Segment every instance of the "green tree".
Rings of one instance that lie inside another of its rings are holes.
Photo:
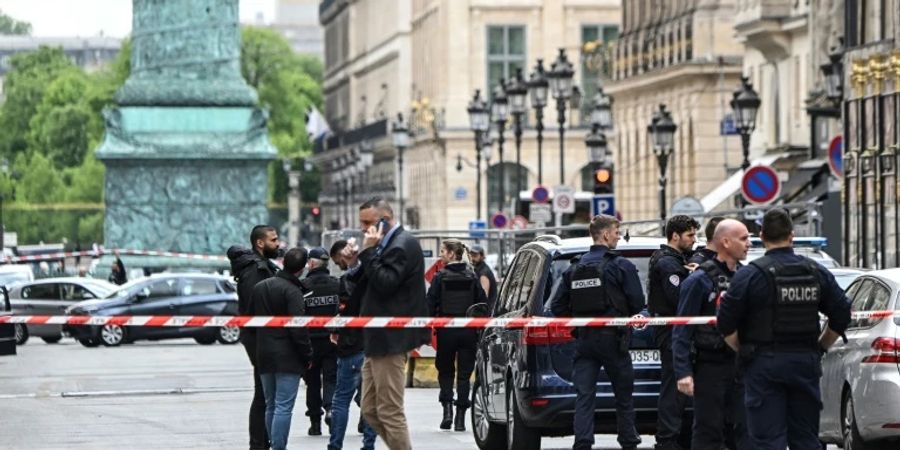
[[[23,154],[18,157],[15,164],[15,171],[22,175],[16,186],[16,200],[37,204],[56,203],[63,199],[65,186],[59,173],[54,167],[51,161],[39,152],[29,156]]]
[[[74,203],[101,203],[103,199],[104,178],[105,172],[105,166],[93,156],[92,151],[79,167],[68,168],[63,171],[63,177],[67,186],[64,201]]]
[[[0,13],[0,35],[30,35],[32,31],[32,25],[27,22],[17,20],[1,12]]]

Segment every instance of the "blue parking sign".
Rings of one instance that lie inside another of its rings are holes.
[[[613,194],[601,194],[597,195],[594,195],[592,199],[592,216],[602,214],[614,216],[616,211],[615,204],[615,198]]]
[[[474,220],[469,222],[469,233],[471,238],[476,239],[481,239],[485,238],[485,232],[483,231],[487,229],[487,222],[483,220]]]

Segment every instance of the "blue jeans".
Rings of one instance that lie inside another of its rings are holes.
[[[265,421],[271,444],[272,450],[282,450],[286,449],[291,424],[292,412],[298,391],[301,375],[292,373],[266,373],[260,374],[266,405],[266,417]]]
[[[354,397],[361,387],[361,370],[364,360],[364,353],[358,353],[353,355],[337,358],[337,376],[333,399],[331,405],[332,419],[330,440],[328,446],[329,450],[334,449],[341,450],[349,418],[349,406]],[[374,430],[364,421],[363,438],[363,450],[369,450],[374,449],[375,441],[377,436]]]

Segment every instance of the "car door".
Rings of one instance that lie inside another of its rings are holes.
[[[0,324],[0,356],[16,355],[17,350],[16,345],[14,324],[4,323],[6,324]],[[8,291],[5,286],[0,285],[0,316],[7,316],[12,314],[12,308],[9,298]]]
[[[193,316],[202,315],[206,316],[217,315],[221,312],[224,307],[222,296],[219,292],[216,281],[211,278],[197,278],[184,278],[180,280],[179,289],[179,296],[176,303],[177,314],[184,316]],[[179,328],[178,332],[183,335],[187,335],[194,334],[199,331],[197,327],[192,327],[188,328]]]
[[[173,277],[154,280],[146,284],[136,292],[136,296],[132,298],[126,314],[133,315],[177,315],[179,298],[178,293],[179,279]],[[160,338],[177,336],[179,332],[177,327],[134,327],[128,331],[134,337]]]
[[[64,314],[64,310],[58,310],[61,300],[60,286],[59,283],[49,282],[51,283],[38,283],[22,288],[21,293],[21,305],[25,308],[26,314],[33,315],[42,315],[47,316]],[[29,324],[28,329],[29,333],[35,336],[53,336],[61,334],[61,325],[35,325]]]

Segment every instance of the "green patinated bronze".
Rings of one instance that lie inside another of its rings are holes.
[[[116,97],[118,106],[104,111],[106,134],[97,154],[107,167],[105,183],[105,245],[109,248],[147,249],[223,255],[229,244],[246,244],[251,226],[268,221],[266,203],[268,182],[267,165],[276,155],[276,149],[270,144],[266,129],[267,115],[257,104],[256,92],[241,78],[239,55],[238,0],[133,0],[132,73]],[[177,265],[170,262],[145,261],[144,266]]]

